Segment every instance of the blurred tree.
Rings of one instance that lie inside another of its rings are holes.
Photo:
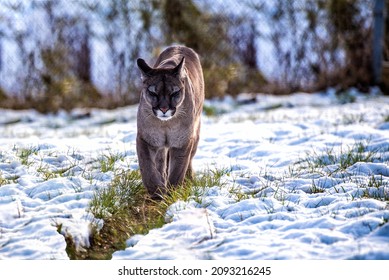
[[[305,68],[304,75],[310,78],[299,85],[301,89],[314,91],[321,90],[338,85],[342,79],[340,73],[343,73],[344,62],[342,56],[343,48],[338,44],[337,40],[333,40],[333,36],[337,36],[333,31],[332,25],[328,15],[327,2],[326,0],[307,0],[302,10],[308,25],[304,29],[305,33],[302,40],[303,51],[306,55],[305,57],[306,63],[303,64]]]
[[[258,27],[254,19],[247,16],[235,15],[229,15],[228,19],[229,25],[229,30],[228,35],[230,44],[233,50],[233,52],[236,62],[236,77],[230,81],[228,88],[228,92],[233,94],[245,92],[260,92],[267,83],[267,82],[260,70],[257,59],[259,53],[257,39],[260,35],[260,33],[257,29]]]
[[[91,60],[90,37],[90,32],[88,23],[84,25],[85,31],[79,34],[79,44],[75,50],[75,56],[77,60],[75,64],[75,71],[79,79],[85,83],[91,83]]]
[[[264,79],[257,69],[256,58],[252,55],[255,51],[255,45],[252,34],[238,39],[237,32],[232,37],[230,32],[235,23],[242,23],[242,18],[236,19],[225,14],[220,13],[209,13],[201,10],[196,6],[192,0],[185,1],[175,0],[164,0],[162,6],[162,13],[165,24],[162,28],[164,33],[167,44],[177,43],[183,44],[196,50],[200,55],[203,68],[207,98],[226,95],[226,93],[233,94],[237,94],[245,90],[250,90],[247,81],[254,77],[246,75],[248,69],[256,73],[255,82],[249,86],[258,88],[264,83]],[[246,88],[242,87],[246,84]],[[243,28],[238,31],[243,31]]]
[[[383,57],[384,63],[383,61],[382,78],[382,82],[381,89],[385,94],[389,95],[389,0],[386,0],[385,5],[386,3],[386,12],[385,25],[384,46],[384,52]]]
[[[95,37],[101,43],[107,46],[110,65],[108,65],[110,75],[109,86],[109,93],[111,106],[122,106],[138,102],[139,98],[139,74],[138,70],[135,66],[136,59],[146,53],[152,51],[152,45],[160,45],[160,39],[155,37],[152,30],[157,24],[159,0],[135,0],[131,1],[123,0],[113,0],[111,1],[99,1],[95,2],[83,1],[82,5],[88,13],[96,18],[101,28],[95,32]]]
[[[385,36],[384,53],[384,60],[388,62],[389,62],[389,0],[386,0],[386,10],[385,27]]]
[[[372,83],[372,50],[371,46],[372,38],[371,13],[366,14],[364,3],[356,0],[330,0],[328,6],[328,11],[333,33],[331,37],[333,41],[334,45],[340,45],[344,50],[346,56],[345,61],[344,73],[342,76],[342,87],[345,88],[352,86],[356,86],[361,90],[367,90]],[[370,23],[367,18],[370,17]]]
[[[52,34],[51,40],[41,43],[40,48],[40,55],[43,65],[41,72],[41,76],[44,88],[40,95],[29,101],[35,106],[37,110],[44,112],[56,112],[61,108],[67,110],[77,107],[89,106],[96,103],[97,100],[101,99],[101,95],[93,85],[91,81],[91,56],[89,44],[89,39],[90,35],[88,23],[85,19],[67,14],[58,14],[58,2],[50,1],[40,3],[40,8],[44,11]]]
[[[371,83],[371,20],[372,12],[371,2],[358,0],[305,0],[303,1],[285,1],[267,2],[257,10],[259,14],[264,15],[265,21],[270,22],[269,37],[274,53],[274,61],[277,66],[273,80],[274,87],[273,92],[288,93],[301,90],[308,91],[320,90],[332,86],[337,86],[340,90],[354,85],[360,89],[366,90]]]
[[[12,17],[7,16],[7,12],[3,12],[1,16],[2,32],[5,38],[11,41],[13,41],[16,48],[16,54],[18,55],[18,59],[22,68],[15,73],[17,83],[10,89],[11,93],[16,101],[22,100],[28,98],[30,98],[38,92],[41,85],[38,70],[36,64],[35,50],[29,43],[33,35],[29,30],[30,26],[21,24],[19,25],[12,21]],[[23,18],[24,16],[25,7],[26,3],[16,2],[8,2],[3,4],[15,18]]]
[[[3,37],[3,33],[1,29],[0,30],[0,72],[2,71],[3,63],[3,59],[2,61],[3,55],[3,40],[2,42]],[[0,104],[4,102],[7,98],[7,95],[2,87],[0,85]],[[0,16],[0,22],[1,20],[1,14]]]

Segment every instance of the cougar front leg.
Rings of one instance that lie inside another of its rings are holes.
[[[168,151],[167,148],[163,147],[164,148],[161,148],[156,151],[155,160],[156,167],[161,175],[164,183],[165,182],[167,181],[167,173],[168,171],[167,166],[168,158],[167,160],[168,155]]]
[[[173,186],[177,186],[183,182],[189,167],[191,168],[191,153],[193,146],[191,142],[187,147],[181,148],[171,148],[169,152],[169,178],[168,183]]]
[[[192,166],[192,161],[197,149],[199,138],[199,136],[197,136],[197,137],[193,143],[192,149],[191,149],[189,162],[185,177],[190,180],[193,180],[195,175],[195,173]],[[196,134],[199,135],[199,133]]]
[[[158,169],[158,167],[155,162],[157,153],[158,152],[157,148],[151,146],[147,144],[144,140],[139,137],[137,137],[136,145],[139,163],[140,171],[141,171],[142,181],[145,187],[149,193],[153,198],[158,198],[164,193],[166,189],[166,185],[165,180],[162,175]]]

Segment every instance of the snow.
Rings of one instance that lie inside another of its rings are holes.
[[[165,225],[144,235],[136,235],[127,240],[127,249],[113,253],[113,259],[383,259],[389,259],[389,98],[377,94],[363,95],[352,89],[353,103],[344,102],[331,91],[311,94],[299,93],[289,96],[255,95],[256,103],[244,102],[253,96],[242,95],[237,99],[207,100],[205,105],[215,107],[216,116],[203,116],[201,138],[193,164],[197,172],[214,168],[226,168],[230,171],[222,178],[223,186],[207,186],[200,204],[192,200],[175,202],[167,211]],[[110,111],[94,109],[88,111],[79,109],[69,113],[62,112],[57,115],[42,115],[32,110],[20,111],[1,110],[0,139],[0,259],[68,259],[64,234],[70,234],[78,246],[88,247],[91,223],[99,222],[87,209],[95,190],[108,186],[114,175],[112,171],[103,172],[98,167],[98,161],[103,155],[120,153],[124,158],[115,163],[115,168],[138,169],[135,146],[137,105]],[[341,156],[363,143],[362,156],[372,155],[367,161],[356,161],[342,170],[331,158],[331,154]],[[321,166],[309,166],[307,158],[312,160],[320,158]]]

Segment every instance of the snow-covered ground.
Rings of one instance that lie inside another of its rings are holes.
[[[174,203],[166,215],[167,223],[161,228],[152,230],[145,236],[135,235],[127,241],[127,249],[113,253],[113,259],[377,259],[389,259],[389,98],[378,95],[366,97],[351,90],[348,99],[356,99],[351,103],[336,97],[332,91],[310,95],[301,93],[286,97],[258,95],[255,103],[241,105],[241,100],[207,101],[206,106],[216,112],[215,116],[203,116],[201,139],[193,164],[197,172],[214,168],[226,168],[230,171],[223,178],[223,186],[208,186],[200,205],[194,201]],[[88,236],[94,217],[86,210],[95,190],[108,186],[114,175],[112,171],[102,172],[99,162],[105,155],[122,154],[122,158],[114,164],[117,169],[138,169],[135,147],[136,127],[136,105],[112,111],[93,110],[89,113],[82,110],[51,116],[41,115],[33,111],[0,111],[0,259],[66,259],[64,232],[70,234],[80,246],[88,246]]]

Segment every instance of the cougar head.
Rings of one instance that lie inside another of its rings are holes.
[[[172,68],[152,68],[142,59],[137,59],[137,64],[142,74],[143,87],[142,92],[142,96],[146,102],[151,108],[154,115],[162,121],[166,121],[171,119],[175,115],[177,110],[183,102],[185,94],[185,83],[184,85],[185,72],[183,69],[185,58],[183,57],[180,63],[176,66]]]

